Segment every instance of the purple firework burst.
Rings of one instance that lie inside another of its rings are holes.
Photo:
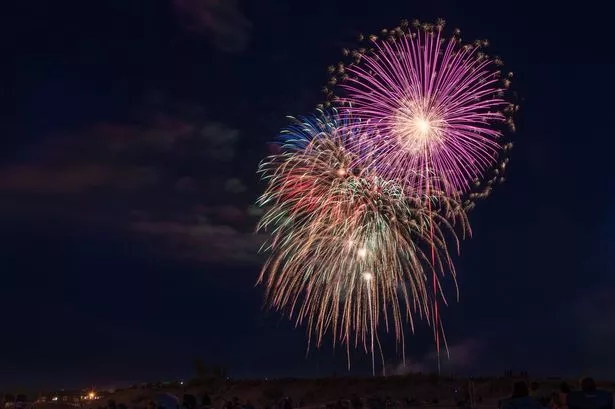
[[[447,39],[442,36],[443,20],[434,25],[414,24],[414,30],[407,23],[390,31],[384,30],[385,39],[369,36],[371,48],[352,51],[355,63],[336,71],[342,74],[343,97],[337,99],[342,114],[360,118],[376,130],[370,137],[355,140],[354,145],[362,151],[367,165],[379,171],[386,177],[400,181],[406,186],[424,193],[432,189],[456,196],[466,192],[496,163],[503,145],[501,139],[506,123],[514,127],[510,115],[515,107],[504,98],[512,75],[502,76],[500,69],[501,60],[487,56],[480,50],[486,41],[480,41],[470,45],[462,45],[458,33]]]

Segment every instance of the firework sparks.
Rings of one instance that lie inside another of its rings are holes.
[[[309,344],[322,345],[324,335],[332,332],[334,340],[346,345],[348,354],[351,346],[362,346],[374,356],[374,340],[378,343],[377,328],[392,328],[403,349],[406,326],[414,329],[415,316],[423,317],[433,324],[431,286],[425,271],[437,271],[440,278],[448,272],[454,279],[455,274],[447,243],[451,239],[458,246],[453,224],[460,223],[464,232],[467,227],[464,213],[456,202],[441,196],[427,198],[408,195],[398,182],[385,180],[370,170],[360,167],[355,153],[347,149],[346,144],[364,131],[360,126],[350,126],[333,112],[298,121],[285,132],[284,152],[269,158],[261,165],[261,172],[269,186],[258,203],[267,208],[257,228],[272,233],[272,240],[263,248],[271,254],[262,271],[258,282],[266,287],[266,300],[274,309],[285,310],[296,322],[307,326]],[[424,206],[427,200],[434,206]]]
[[[440,19],[434,24],[422,24],[416,19],[410,24],[406,20],[393,30],[382,29],[381,36],[360,36],[360,41],[368,41],[367,45],[354,50],[344,50],[344,54],[352,59],[351,65],[338,64],[329,68],[332,78],[323,90],[328,96],[327,107],[332,101],[341,107],[342,114],[359,118],[374,131],[366,137],[360,136],[350,141],[349,148],[355,151],[363,164],[385,179],[399,181],[408,191],[429,197],[433,191],[443,192],[447,196],[461,200],[465,210],[473,209],[475,201],[489,195],[494,184],[503,181],[502,173],[508,160],[507,156],[512,145],[501,141],[506,124],[514,131],[512,116],[517,108],[505,99],[512,75],[503,76],[500,68],[502,59],[488,57],[481,49],[489,44],[486,40],[462,45],[459,29],[448,39],[441,34],[446,22]],[[434,328],[438,328],[438,287],[436,273],[433,271],[433,304]],[[336,96],[331,89],[338,86],[342,89],[342,97]],[[437,329],[434,334],[438,352],[441,348]]]
[[[370,47],[347,52],[355,61],[345,68],[342,63],[333,69],[335,82],[340,84],[343,95],[335,100],[340,104],[342,114],[360,118],[376,131],[367,138],[356,138],[351,145],[360,148],[365,165],[372,168],[385,178],[401,181],[404,186],[428,191],[434,189],[455,197],[468,192],[476,181],[482,179],[487,171],[496,166],[503,146],[501,139],[506,123],[513,128],[511,115],[515,108],[504,99],[512,74],[504,77],[500,71],[501,59],[488,57],[480,49],[487,41],[479,41],[472,45],[463,45],[457,34],[447,39],[442,34],[444,21],[440,20],[435,24],[405,23],[393,30],[383,30],[384,39],[369,35]],[[333,97],[333,93],[327,87],[328,96]]]
[[[512,144],[502,140],[506,126],[514,131],[513,115],[518,107],[506,101],[512,74],[503,75],[499,68],[503,62],[484,53],[485,40],[463,45],[457,29],[449,39],[442,35],[444,20],[431,24],[403,21],[398,28],[382,31],[381,36],[359,36],[368,45],[343,52],[353,62],[329,67],[332,78],[323,90],[328,98],[323,108],[338,104],[341,114],[334,110],[298,120],[284,132],[283,153],[269,157],[259,169],[268,186],[258,203],[266,209],[257,229],[271,233],[271,240],[263,247],[270,254],[257,282],[266,286],[266,300],[273,309],[285,310],[294,321],[307,326],[309,344],[321,345],[326,334],[332,333],[334,342],[345,344],[350,365],[350,346],[361,346],[371,353],[374,368],[375,345],[379,345],[378,330],[392,328],[403,352],[405,332],[414,328],[416,318],[424,318],[432,325],[439,354],[442,329],[437,304],[444,299],[440,282],[448,272],[455,282],[455,271],[449,253],[449,242],[459,246],[456,227],[464,234],[470,231],[465,214],[477,200],[488,196],[494,184],[501,182]],[[334,88],[341,88],[341,96],[334,95]]]

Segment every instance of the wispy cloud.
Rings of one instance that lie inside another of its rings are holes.
[[[448,347],[448,356],[446,350],[440,351],[439,357],[441,365],[441,370],[445,373],[456,373],[471,372],[479,361],[481,353],[484,347],[484,343],[477,339],[469,338]],[[438,354],[434,349],[423,356],[417,358],[407,357],[406,362],[389,369],[393,373],[399,375],[420,372],[428,373],[437,371]]]
[[[225,52],[236,53],[243,51],[247,46],[249,39],[251,24],[249,20],[240,12],[236,0],[173,0],[173,4],[180,19],[187,29],[201,33],[205,33],[211,41],[213,45]]]
[[[153,167],[120,164],[112,166],[104,163],[74,163],[65,165],[45,164],[38,165],[26,164],[12,166],[0,173],[0,190],[5,192],[43,194],[77,194],[92,189],[112,186],[114,189],[131,191],[140,187],[152,186],[158,183],[159,177],[158,171]]]
[[[234,171],[236,148],[240,135],[238,131],[211,120],[190,121],[156,111],[142,124],[101,124],[50,138],[28,154],[23,161],[0,170],[0,192],[13,207],[4,204],[4,214],[10,216],[11,212],[44,214],[52,211],[55,218],[112,224],[150,247],[152,251],[170,257],[222,264],[254,264],[261,260],[257,254],[262,238],[253,234],[255,219],[251,206],[255,192],[250,192],[246,184]]]
[[[263,237],[240,232],[231,226],[219,224],[211,224],[206,221],[195,223],[183,223],[171,221],[164,221],[160,222],[137,222],[131,225],[133,230],[159,240],[160,247],[168,252],[174,257],[195,261],[214,263],[240,265],[250,265],[257,264],[262,261],[258,253]]]

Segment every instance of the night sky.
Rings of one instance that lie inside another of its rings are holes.
[[[288,115],[307,114],[322,99],[320,88],[328,79],[325,67],[340,60],[342,47],[353,46],[356,34],[395,26],[401,18],[446,19],[450,28],[461,27],[464,39],[489,38],[492,52],[503,57],[522,99],[507,182],[470,214],[475,237],[465,242],[457,262],[462,298],[443,311],[452,355],[445,368],[465,374],[500,373],[506,368],[527,369],[532,375],[615,376],[615,204],[611,162],[613,149],[613,34],[604,12],[587,1],[574,3],[523,0],[515,2],[474,1],[258,0],[253,1],[213,0],[14,0],[1,5],[2,74],[0,81],[3,149],[0,154],[0,257],[2,264],[0,387],[65,387],[190,377],[194,358],[227,366],[232,377],[345,374],[344,352],[326,349],[306,355],[304,332],[277,314],[262,310],[262,289],[253,287],[262,261],[256,253],[262,238],[253,234],[257,213],[252,205],[263,187],[254,171]],[[433,348],[429,329],[423,323],[407,343],[408,358],[416,369],[433,370]],[[369,359],[357,352],[352,373],[369,374]],[[390,349],[388,366],[402,373]]]

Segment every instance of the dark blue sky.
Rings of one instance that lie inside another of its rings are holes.
[[[395,26],[401,18],[446,19],[450,26],[461,27],[465,39],[487,38],[514,74],[522,105],[507,182],[471,214],[475,238],[464,243],[457,265],[463,300],[443,312],[453,356],[449,366],[459,372],[500,373],[506,366],[542,374],[615,376],[612,346],[615,342],[614,209],[610,160],[613,152],[611,100],[614,62],[604,13],[587,1],[564,7],[561,2],[518,1],[510,4],[482,1],[409,2],[266,0],[256,2],[211,0],[17,1],[2,6],[2,55],[3,147],[0,157],[0,252],[4,282],[0,305],[5,328],[0,343],[0,386],[66,386],[189,376],[194,356],[226,365],[235,376],[313,375],[344,371],[344,354],[328,349],[305,358],[305,335],[280,316],[261,310],[262,291],[254,286],[261,260],[254,253],[260,239],[251,234],[256,219],[250,206],[263,186],[257,183],[255,168],[287,116],[308,113],[321,98],[319,89],[327,81],[326,66],[339,60],[341,47],[351,46],[357,33]],[[430,330],[420,325],[417,336],[407,341],[408,357],[423,368],[430,367]],[[368,369],[366,357],[356,354],[357,372]]]

